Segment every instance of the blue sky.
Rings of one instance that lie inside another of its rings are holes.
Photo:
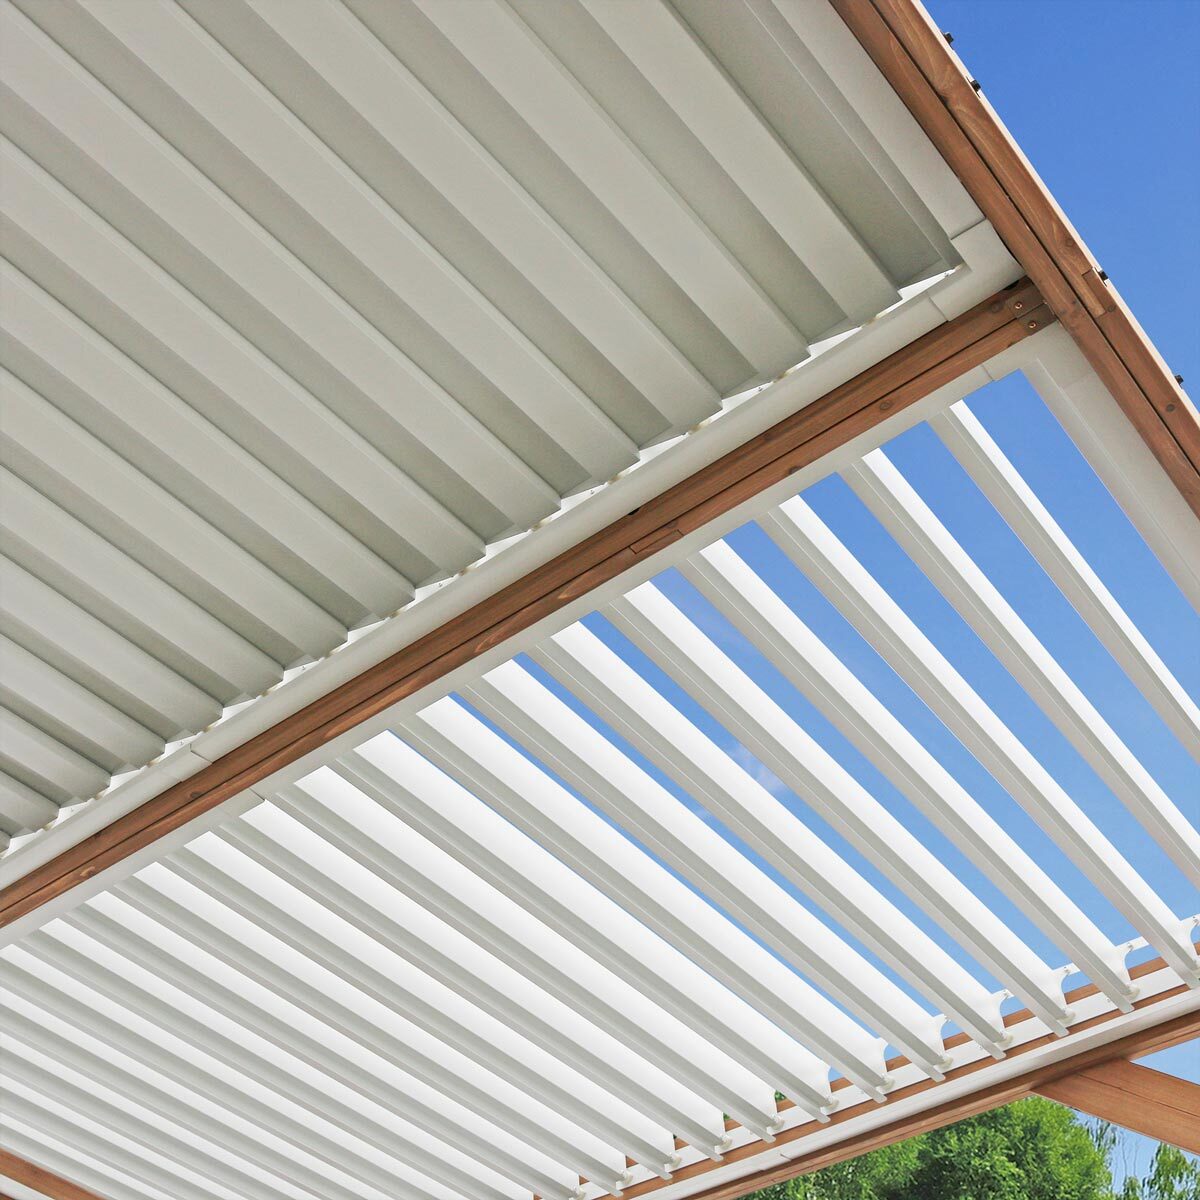
[[[931,0],[932,10],[1035,165],[1175,371],[1199,381],[1200,248],[1195,227],[1200,205],[1200,82],[1195,65],[1200,44],[1200,0]],[[887,452],[1189,817],[1200,824],[1200,782],[1193,762],[927,428],[921,427],[895,440]],[[1026,382],[1012,377],[977,393],[970,405],[1193,696],[1200,698],[1200,622]],[[1180,916],[1200,910],[1195,891],[840,480],[829,479],[808,490],[805,497],[1078,802],[1156,886]],[[1039,864],[1118,942],[1133,932],[991,778],[759,530],[752,525],[731,535],[731,543],[984,806],[1014,833]],[[676,572],[666,572],[658,584],[828,751],[929,844],[1052,965],[1066,959]],[[953,954],[954,943],[779,782],[599,615],[586,623],[713,738],[769,785],[778,797]],[[1200,1080],[1200,1055],[1194,1045],[1156,1056],[1155,1066]],[[1141,1172],[1154,1148],[1146,1139],[1129,1138],[1118,1163]],[[629,747],[624,750],[684,801],[692,802]]]
[[[1196,216],[1200,208],[1200,6],[1196,0],[925,0],[988,98],[1174,371],[1184,375],[1194,399],[1200,390],[1200,245]]]

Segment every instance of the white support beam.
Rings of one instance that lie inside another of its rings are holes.
[[[1123,411],[1062,326],[1054,326],[1024,345],[1037,350],[1030,362],[1023,364],[1025,375],[1193,608],[1200,612],[1200,522],[1142,439],[1133,435]]]

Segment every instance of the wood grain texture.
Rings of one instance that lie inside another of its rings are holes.
[[[899,412],[1054,320],[1036,288],[1024,279],[913,342],[485,600],[133,810],[0,891],[0,927],[7,924],[119,862],[546,617],[685,534],[689,533]]]
[[[1055,313],[1194,512],[1200,515],[1200,424],[1176,380],[1037,175],[962,66],[923,7],[914,0],[831,0],[832,4],[946,160]]]
[[[1200,1085],[1170,1075],[1123,1059],[1117,1059],[1050,1082],[1036,1089],[1038,1093],[1075,1109],[1193,1153],[1200,1154]]]
[[[0,1147],[0,1174],[48,1197],[52,1200],[107,1200],[107,1198],[24,1159]],[[0,1200],[6,1199],[0,1194]]]

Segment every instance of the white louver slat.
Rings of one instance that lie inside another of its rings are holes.
[[[1045,569],[1113,657],[1135,683],[1190,753],[1200,761],[1200,710],[1166,665],[983,427],[964,405],[955,405],[932,422],[933,427],[964,468]]]
[[[997,1050],[1001,1033],[998,1008],[980,985],[858,873],[829,850],[800,820],[776,803],[766,787],[716,746],[622,661],[580,626],[559,633],[543,651],[544,659],[575,693],[653,761],[658,761],[680,784],[805,893],[821,893],[822,905],[913,984],[933,997],[982,1044]],[[912,1040],[912,1030],[920,1028],[922,1015],[904,995],[824,933],[828,947],[823,954],[795,937],[807,921],[793,904],[784,920],[758,918],[748,900],[730,899],[724,905],[773,944],[789,946],[788,959],[797,970],[821,974],[822,984],[911,1058],[937,1071],[942,1057],[935,1030],[924,1040]],[[860,802],[860,786],[831,758],[784,717],[784,739],[795,747],[794,763],[806,773],[798,795],[834,795],[848,809]],[[776,715],[767,704],[758,711],[767,726]],[[720,659],[709,659],[721,671]]]
[[[769,653],[778,666],[867,757],[968,856],[1027,910],[1041,927],[1054,929],[1060,943],[1117,1004],[1128,1003],[1128,978],[1097,928],[894,716],[801,622],[776,595],[765,594],[764,585],[726,544],[706,550],[684,568],[688,575],[727,616],[735,619],[756,644]],[[1023,953],[1013,958],[1032,992],[1031,1005],[1046,1004],[1047,987],[1054,987],[1050,969]],[[997,946],[1011,945],[1011,939],[998,930]],[[739,606],[730,601],[734,593],[742,598]]]
[[[5,0],[0,6],[1,332],[5,369],[3,549],[18,575],[2,634],[46,670],[17,669],[13,722],[35,731],[0,748],[3,771],[52,806],[0,808],[0,832],[23,836],[174,748],[406,607],[633,466],[732,406],[729,399],[848,339],[888,345],[875,320],[953,270],[963,309],[1020,274],[986,222],[893,96],[846,65],[859,51],[831,13],[807,0],[725,5],[657,0],[635,19],[621,5],[249,0],[144,4],[137,0]],[[944,314],[925,300],[927,325]]]
[[[1114,846],[936,648],[863,569],[799,497],[784,504],[762,524],[872,644],[886,647],[889,662],[930,708],[1056,839],[1115,904],[1128,907],[1125,915],[1178,970],[1189,971],[1195,955],[1188,933]]]
[[[724,879],[738,875],[740,862],[716,834],[708,835],[699,819],[683,811],[654,781],[621,756],[554,697],[532,689],[521,694],[521,673],[515,669],[505,681],[514,691],[496,688],[497,673],[485,678],[469,698],[480,700],[482,709],[513,730],[527,747],[563,777],[682,874],[707,892],[709,873]],[[866,1090],[879,1089],[884,1069],[877,1047],[870,1052],[851,1028],[844,1048],[839,1051],[849,1076],[860,1081]],[[786,896],[767,894],[778,909],[781,901],[794,930],[791,937],[810,954],[814,952],[806,942],[822,943],[822,932],[802,910],[786,905]],[[788,922],[774,915],[771,925],[787,928]],[[530,707],[545,718],[529,717]]]
[[[874,452],[847,474],[848,481],[979,634],[1123,802],[1130,807],[1196,886],[1200,886],[1200,833],[1183,816],[1158,783],[990,581],[981,572],[880,450]]]
[[[555,930],[683,1020],[687,1026],[716,1045],[732,1034],[737,1040],[726,1048],[735,1059],[790,1093],[810,1096],[818,1109],[828,1098],[823,1074],[815,1057],[795,1053],[797,1047],[744,1005],[737,1004],[690,960],[655,938],[617,904],[606,899],[546,851],[540,852],[488,807],[398,742],[378,746],[378,754],[342,760],[337,770],[353,784],[410,826],[418,827],[432,841],[534,915],[550,923]]]

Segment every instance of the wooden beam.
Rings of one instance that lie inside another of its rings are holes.
[[[1194,512],[1200,515],[1200,422],[1176,380],[964,68],[925,9],[915,0],[831,0],[832,4],[909,109],[1039,290]]]
[[[9,924],[250,787],[617,576],[651,553],[727,512],[1054,321],[1036,289],[1024,279],[913,342],[504,589],[163,792],[0,891],[0,926]]]
[[[1035,1089],[1039,1094],[1075,1109],[1193,1153],[1200,1154],[1200,1085],[1121,1059],[1114,1059],[1047,1083]]]
[[[105,1200],[105,1198],[94,1192],[24,1159],[0,1147],[0,1175],[19,1183],[54,1200]],[[6,1199],[0,1195],[0,1200]]]
[[[1200,1013],[1198,1009],[1108,1043],[1001,1081],[924,1110],[908,1114],[825,1147],[770,1166],[689,1196],[689,1200],[732,1200],[758,1190],[1018,1100],[1059,1079],[1113,1058],[1139,1057],[1200,1036]],[[754,1157],[769,1149],[765,1143],[756,1140],[727,1152],[720,1163],[705,1159],[676,1170],[670,1181],[652,1179],[625,1189],[624,1200],[643,1200],[661,1189],[705,1175],[735,1162]],[[898,1102],[945,1086],[932,1080],[924,1080],[889,1093],[882,1107],[870,1101],[835,1111],[821,1132],[869,1113],[879,1113]],[[988,1071],[992,1060],[983,1059],[946,1073],[947,1083]],[[815,1128],[809,1123],[780,1132],[773,1145],[778,1146],[812,1137]],[[1014,1048],[1008,1055],[1009,1061],[1057,1041],[1056,1035],[1049,1034]],[[1140,1011],[1191,990],[1184,984],[1134,1005]],[[1072,1034],[1094,1028],[1121,1017],[1115,1010],[1071,1027]],[[1136,979],[1164,968],[1165,963],[1158,958],[1130,970]],[[1069,1006],[1097,993],[1096,985],[1086,985],[1067,994]],[[1034,1017],[1026,1009],[1004,1019],[1008,1028]],[[899,1057],[887,1063],[890,1072],[908,1062]],[[967,1040],[965,1034],[947,1040],[947,1048]],[[840,1080],[835,1083],[835,1092],[850,1085]]]

